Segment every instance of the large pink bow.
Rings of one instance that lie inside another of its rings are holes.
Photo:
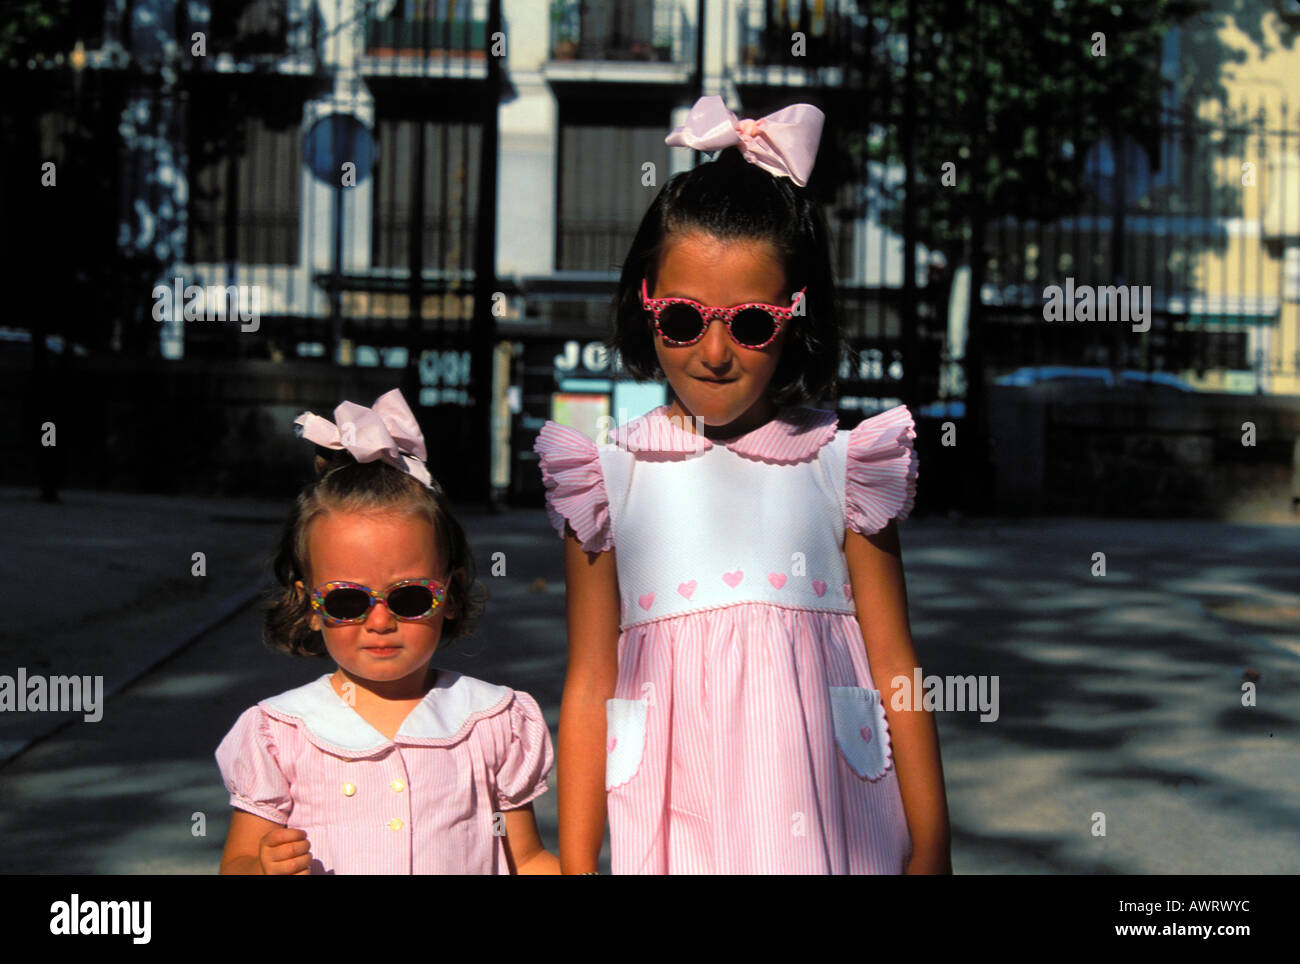
[[[691,110],[686,124],[676,127],[665,139],[666,144],[710,152],[740,143],[744,158],[776,176],[787,176],[800,186],[805,186],[813,168],[824,122],[824,113],[813,105],[802,103],[792,105],[756,120],[739,120],[718,95],[708,95],[698,99]]]
[[[406,472],[432,488],[431,477],[424,463],[427,457],[426,447],[418,424],[399,389],[394,389],[377,398],[371,409],[345,400],[335,408],[333,422],[309,412],[303,412],[294,421],[296,434],[326,448],[349,451],[358,462],[382,460]]]

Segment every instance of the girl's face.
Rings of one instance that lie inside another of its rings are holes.
[[[410,578],[432,578],[447,585],[453,574],[446,573],[433,525],[421,515],[328,513],[316,519],[309,534],[310,576],[315,587],[330,581],[351,581],[381,592],[397,581]],[[426,671],[440,639],[443,621],[451,613],[444,595],[444,604],[420,621],[398,621],[383,602],[375,602],[362,623],[341,625],[325,621],[313,611],[310,626],[322,632],[329,654],[346,676],[394,697],[421,693]]]
[[[723,321],[714,317],[702,339],[690,346],[668,346],[656,332],[654,339],[658,360],[677,399],[670,414],[701,418],[706,425],[721,429],[720,438],[743,433],[763,424],[777,409],[765,393],[777,366],[788,331],[784,325],[773,342],[762,349],[744,348],[732,340]],[[784,269],[775,247],[767,242],[724,242],[711,235],[695,233],[673,240],[661,256],[652,297],[686,297],[708,306],[725,307],[754,302],[785,306],[792,304]]]

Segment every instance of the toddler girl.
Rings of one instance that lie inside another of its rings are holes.
[[[548,421],[537,440],[551,523],[565,539],[570,655],[560,719],[560,860],[565,874],[594,871],[608,815],[613,873],[950,873],[949,829],[936,731],[930,714],[889,707],[880,686],[915,668],[896,525],[913,507],[917,473],[912,416],[899,406],[842,431],[833,412],[803,405],[831,392],[842,352],[826,226],[817,201],[806,191],[824,115],[803,103],[756,121],[738,121],[718,97],[704,97],[666,142],[722,154],[668,181],[644,217],[623,267],[616,304],[617,330],[609,342],[634,378],[666,377],[672,402],[614,430],[600,446],[573,430]]]
[[[246,709],[215,752],[234,812],[222,859],[221,873],[307,874],[463,874],[558,873],[558,861],[540,843],[530,801],[545,791],[553,757],[548,728],[536,703],[529,694],[430,666],[439,645],[470,631],[482,608],[469,547],[441,489],[427,472],[422,434],[399,390],[378,398],[372,410],[346,401],[335,409],[335,424],[307,412],[295,419],[299,434],[342,456],[317,459],[318,479],[303,490],[285,526],[273,568],[281,589],[265,614],[265,641],[293,655],[332,658],[337,670]]]

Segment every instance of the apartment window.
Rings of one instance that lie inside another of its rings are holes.
[[[281,56],[287,54],[287,30],[289,23],[289,0],[252,0],[244,3],[212,3],[208,27],[209,41],[214,51],[230,52],[237,60],[264,55]]]
[[[480,129],[475,125],[456,122],[434,122],[380,117],[375,126],[379,149],[374,188],[372,238],[373,265],[384,268],[408,268],[410,264],[410,233],[414,228],[417,191],[423,190],[422,269],[467,270],[473,267],[481,145]],[[414,180],[420,136],[424,141],[424,161],[418,183]]]
[[[586,0],[579,5],[580,32],[578,42],[578,56],[582,59],[649,59],[649,52],[654,41],[654,4],[649,0]]]
[[[233,261],[246,264],[296,264],[299,259],[299,226],[301,158],[301,129],[298,123],[276,128],[257,115],[238,115],[224,132],[213,134],[209,127],[195,123],[195,117],[211,116],[191,110],[189,229],[187,233],[187,259],[195,263]]]
[[[669,174],[669,148],[664,142],[666,120],[655,125],[629,126],[563,124],[560,133],[557,270],[619,271],[642,218]],[[645,163],[654,163],[655,181],[651,186],[643,184]]]

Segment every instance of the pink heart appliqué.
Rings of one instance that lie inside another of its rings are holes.
[[[653,604],[655,594],[653,592],[639,596],[638,601],[643,610],[648,610]]]
[[[860,734],[865,742],[871,742],[872,738],[872,732],[869,726],[863,726],[860,730]]]
[[[741,581],[743,577],[743,571],[738,570],[733,572],[724,573],[722,579],[732,588],[736,587]]]
[[[607,743],[607,749],[608,753],[612,754],[617,744],[617,737],[610,737]]]
[[[783,573],[770,573],[768,577],[769,581],[773,586],[774,588],[779,589],[783,587],[786,581],[786,575]]]
[[[820,597],[824,596],[827,589],[827,582],[820,580],[813,580],[812,586],[817,596]]]
[[[843,589],[846,600],[850,600],[851,601],[853,597],[852,592],[852,588],[851,584],[844,584]]]
[[[690,599],[697,587],[697,582],[694,580],[679,584],[677,591],[685,598]]]

